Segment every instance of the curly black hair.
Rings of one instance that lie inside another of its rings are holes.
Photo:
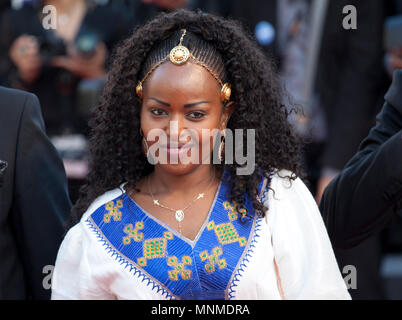
[[[301,175],[301,142],[294,132],[288,121],[289,109],[281,102],[284,92],[280,85],[273,63],[265,56],[249,33],[245,31],[239,22],[198,11],[181,9],[170,13],[161,13],[143,26],[138,28],[114,51],[112,65],[99,103],[94,110],[94,115],[90,121],[91,133],[90,142],[90,168],[86,184],[80,188],[80,197],[73,207],[70,224],[77,223],[85,211],[97,197],[125,182],[134,187],[141,178],[152,172],[153,168],[148,162],[141,149],[140,120],[140,112],[141,102],[136,95],[135,88],[143,70],[143,65],[153,48],[179,30],[184,28],[213,46],[224,60],[224,67],[232,88],[231,100],[235,102],[235,109],[227,125],[228,129],[255,129],[255,172],[251,175],[236,175],[237,164],[222,164],[228,171],[233,183],[230,192],[231,201],[236,201],[241,209],[245,201],[245,193],[251,200],[254,208],[261,217],[265,215],[265,208],[255,197],[258,185],[264,176],[270,179],[270,173],[285,169],[292,173],[288,178],[293,180]]]

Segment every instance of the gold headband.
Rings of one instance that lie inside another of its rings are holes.
[[[223,84],[221,80],[215,72],[204,63],[195,57],[188,49],[188,48],[182,45],[183,40],[186,33],[186,29],[182,29],[183,33],[181,37],[178,45],[173,48],[167,56],[153,66],[147,73],[142,80],[139,81],[136,87],[136,92],[139,97],[142,98],[143,89],[142,84],[152,72],[169,58],[172,63],[176,65],[182,65],[187,62],[190,58],[197,64],[203,67],[217,80],[221,87],[221,101],[225,102],[229,101],[231,94],[231,87],[229,83]]]

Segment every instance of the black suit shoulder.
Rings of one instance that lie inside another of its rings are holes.
[[[0,119],[3,119],[3,123],[4,122],[11,117],[14,118],[20,116],[24,112],[24,108],[28,108],[32,109],[32,114],[37,118],[42,119],[40,104],[37,97],[32,93],[20,90],[8,88],[0,86]],[[42,122],[43,125],[43,119]]]

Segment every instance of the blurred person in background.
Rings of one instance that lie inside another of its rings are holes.
[[[90,107],[96,103],[98,95],[103,86],[108,65],[108,58],[114,45],[129,32],[128,21],[120,16],[118,11],[92,1],[78,0],[47,0],[43,1],[34,1],[17,10],[13,9],[6,11],[1,18],[0,33],[0,83],[7,86],[32,92],[36,94],[41,102],[47,132],[62,156],[69,179],[70,193],[74,202],[78,189],[87,171],[87,162],[86,137],[88,133],[87,123]],[[56,12],[46,10],[46,5],[52,5]],[[47,28],[45,23],[49,23],[53,27]]]
[[[326,173],[335,173],[343,167],[356,150],[359,143],[366,134],[375,118],[376,103],[381,93],[382,67],[382,41],[383,5],[380,0],[357,1],[296,0],[246,1],[237,0],[232,15],[245,23],[268,56],[274,57],[285,87],[290,97],[284,99],[284,105],[288,104],[288,98],[300,105],[304,114],[291,118],[293,124],[301,136],[309,143],[304,150],[305,164],[311,191],[319,200]],[[347,265],[354,265],[358,271],[358,288],[350,291],[353,298],[383,298],[383,292],[379,271],[381,252],[380,240],[378,236],[369,240],[347,254],[334,250],[341,270]],[[355,5],[358,15],[358,30],[345,30],[342,23],[345,16],[342,9],[347,5]]]
[[[250,33],[257,41],[267,56],[273,59],[281,77],[282,85],[288,94],[283,100],[284,105],[291,105],[295,103],[304,111],[297,114],[292,113],[289,118],[300,136],[309,142],[304,149],[305,166],[310,190],[314,195],[319,174],[320,167],[317,159],[326,137],[326,127],[324,111],[320,108],[314,87],[315,76],[318,65],[318,57],[321,41],[321,34],[324,27],[327,5],[322,5],[328,1],[312,1],[306,0],[284,1],[274,0],[261,2],[256,0],[246,1],[236,0],[230,16],[241,20],[248,28]]]
[[[0,299],[50,299],[50,287],[45,287],[48,283],[45,279],[54,266],[57,252],[65,231],[64,226],[70,212],[71,204],[68,194],[66,175],[60,158],[56,150],[46,135],[39,102],[36,96],[27,92],[0,87]]]
[[[341,1],[331,2],[329,9],[332,13],[333,19],[329,19],[324,31],[320,62],[321,66],[317,81],[321,105],[325,108],[328,127],[328,135],[321,162],[323,167],[317,188],[317,203],[321,198],[322,192],[327,185],[340,171],[356,151],[361,141],[365,137],[375,121],[375,116],[381,108],[385,92],[389,86],[389,81],[384,85],[384,69],[383,58],[384,54],[383,43],[383,25],[386,13],[385,6],[381,1],[372,0],[370,1]],[[350,29],[344,29],[342,22],[345,16],[342,9],[349,4],[356,6],[357,20],[356,30]]]
[[[114,0],[112,3],[120,7],[125,7],[125,11],[130,13],[131,23],[133,27],[142,25],[154,17],[161,12],[169,12],[178,9],[183,8],[191,10],[201,9],[202,11],[226,17],[231,13],[231,9],[234,1],[230,0]]]

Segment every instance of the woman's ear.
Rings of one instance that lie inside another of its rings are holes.
[[[221,119],[222,118],[220,130],[222,130],[226,128],[227,126],[227,124],[231,116],[234,111],[235,107],[235,103],[232,101],[228,103],[223,107],[222,115]]]

